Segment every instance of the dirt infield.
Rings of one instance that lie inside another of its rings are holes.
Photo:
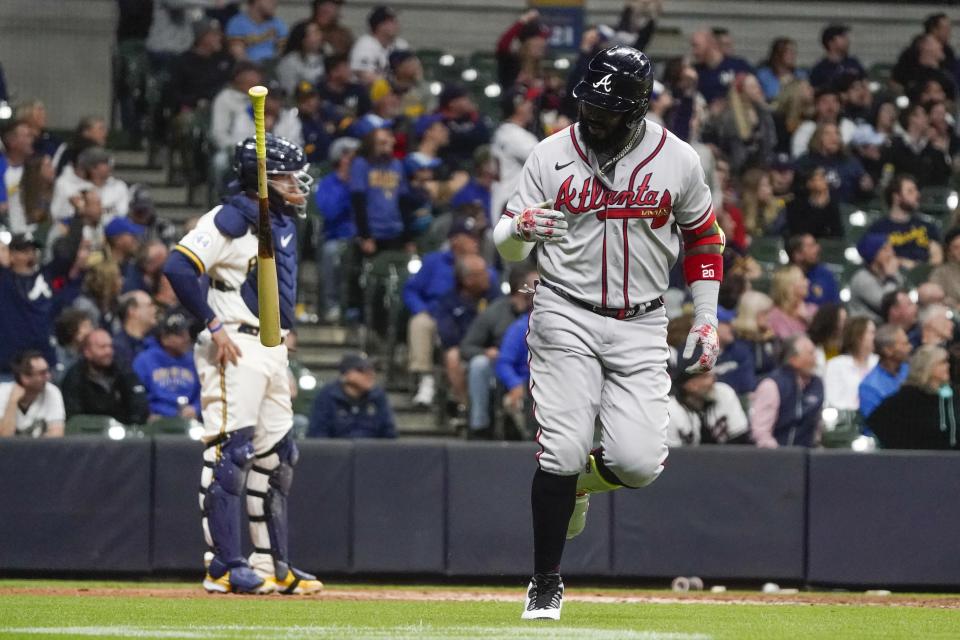
[[[577,590],[567,590],[564,599],[571,602],[653,604],[696,604],[807,605],[905,607],[941,609],[960,609],[960,596],[889,595],[883,596],[852,593],[828,593],[766,594],[743,592],[720,593],[700,592],[689,593],[610,591],[591,589]],[[488,601],[501,602],[514,602],[520,599],[519,595],[506,590],[486,590],[479,588],[444,589],[440,588],[341,588],[332,585],[320,593],[309,596],[292,596],[300,599],[366,601],[380,600],[454,602]],[[132,584],[128,587],[6,587],[0,593],[7,595],[113,597],[134,598],[241,598],[246,596],[205,593],[200,586],[192,587],[145,588]]]

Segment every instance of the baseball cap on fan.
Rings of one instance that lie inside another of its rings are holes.
[[[380,24],[387,21],[397,19],[397,14],[392,8],[381,5],[373,8],[368,17],[368,24],[371,31],[375,31]]]
[[[844,35],[850,31],[850,27],[845,25],[835,24],[831,24],[824,28],[821,34],[821,42],[824,47],[827,47],[830,42],[837,36]]]
[[[161,335],[165,335],[189,332],[190,327],[190,323],[184,314],[175,312],[166,316],[160,324],[159,331]]]
[[[339,365],[339,371],[341,375],[353,370],[366,371],[370,371],[374,370],[373,364],[365,355],[358,353],[351,353],[343,356]]]
[[[39,249],[43,247],[43,243],[30,232],[25,232],[23,233],[17,233],[13,235],[8,246],[11,251],[25,251],[29,249]]]

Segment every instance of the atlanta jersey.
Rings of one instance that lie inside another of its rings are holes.
[[[681,231],[700,233],[715,223],[710,194],[699,159],[693,148],[656,123],[646,120],[646,132],[640,143],[604,174],[600,173],[595,155],[587,149],[575,123],[539,143],[526,161],[517,191],[508,203],[505,215],[516,216],[526,208],[552,199],[552,208],[565,213],[570,228],[562,242],[538,244],[539,269],[543,279],[574,297],[596,306],[625,309],[657,298],[668,288],[669,274],[680,253]]]

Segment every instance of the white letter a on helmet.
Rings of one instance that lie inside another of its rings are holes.
[[[594,89],[602,88],[606,93],[610,93],[612,89],[611,82],[611,74],[606,74],[602,79],[597,82],[592,84]]]

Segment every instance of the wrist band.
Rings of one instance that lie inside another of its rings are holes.
[[[208,327],[209,330],[211,334],[213,334],[221,330],[222,330],[223,326],[222,322],[218,322],[212,327]]]

